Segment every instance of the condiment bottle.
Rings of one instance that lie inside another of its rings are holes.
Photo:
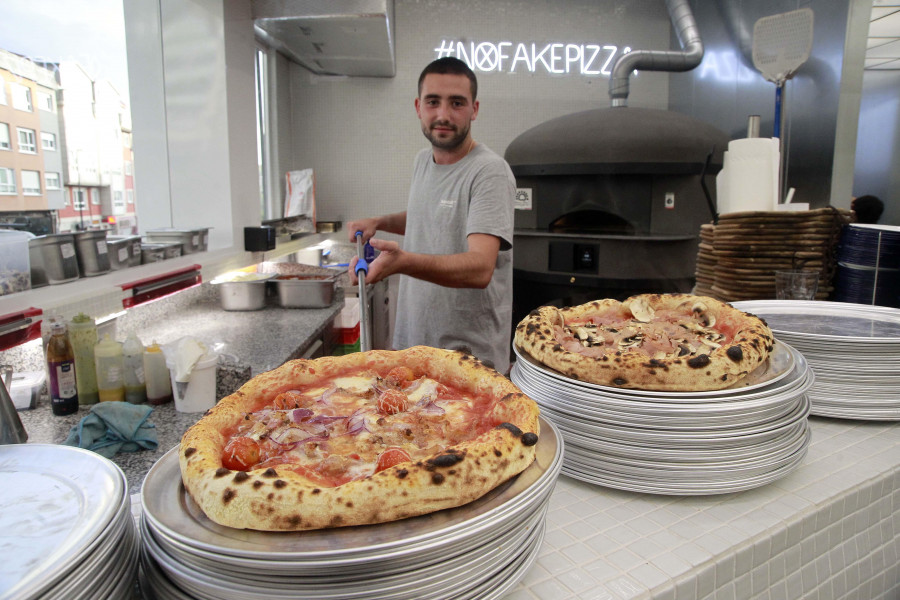
[[[69,338],[74,351],[79,405],[94,404],[99,401],[94,353],[94,348],[98,341],[97,327],[94,319],[84,313],[80,313],[71,319],[69,326]]]
[[[60,322],[65,324],[65,320],[61,317],[52,308],[46,312],[41,320],[41,332],[43,356],[47,356],[48,345],[52,334],[51,331],[55,323]],[[45,361],[45,373],[47,381],[49,381],[50,374]],[[68,340],[68,332],[66,336]]]
[[[145,402],[147,398],[143,355],[145,348],[133,330],[128,336],[123,346],[124,362],[125,397],[127,402],[137,404]]]
[[[125,397],[124,366],[124,361],[122,344],[110,338],[109,334],[105,334],[103,339],[94,348],[97,382],[100,401],[124,401]]]
[[[156,405],[173,401],[170,375],[162,350],[158,344],[155,342],[145,348],[143,358],[147,397],[148,403]]]
[[[49,379],[49,390],[51,402],[51,408],[54,415],[68,415],[76,412],[79,405],[76,380],[76,370],[74,352],[67,334],[67,328],[64,322],[58,321],[53,324],[47,347],[47,364]]]

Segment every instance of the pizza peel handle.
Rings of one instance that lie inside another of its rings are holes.
[[[355,267],[355,272],[358,279],[358,284],[360,304],[360,347],[361,351],[368,351],[372,349],[371,346],[369,326],[368,300],[365,282],[365,278],[368,271],[367,250],[372,247],[367,243],[363,244],[362,235],[362,231],[356,231],[357,255],[358,261]]]

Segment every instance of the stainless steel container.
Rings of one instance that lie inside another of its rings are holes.
[[[243,274],[240,279],[214,279],[211,283],[219,290],[220,302],[223,309],[230,311],[248,311],[259,310],[265,307],[267,290],[266,281],[272,278],[272,274],[249,274]]]
[[[157,260],[165,260],[178,257],[182,255],[182,244],[178,243],[150,243],[145,240],[141,245],[142,249],[142,252],[151,251],[158,251],[162,252],[162,259],[157,259],[155,252],[153,255],[154,260],[143,260],[144,263],[149,262],[157,262]]]
[[[145,233],[145,241],[152,243],[177,243],[182,245],[182,254],[190,254],[207,250],[208,244],[208,232],[209,228],[196,228],[192,229],[184,228],[158,228],[149,230]]]
[[[166,259],[165,248],[158,244],[151,244],[141,243],[141,264],[148,264],[162,261]]]
[[[288,308],[317,308],[329,306],[333,300],[336,283],[336,276],[316,275],[282,275],[273,280],[277,288],[280,306]]]
[[[75,239],[73,234],[49,234],[29,239],[29,249],[31,280],[31,284],[33,288],[41,287],[50,284],[61,284],[79,279],[80,274],[75,245]]]
[[[111,270],[118,270],[139,265],[141,264],[142,257],[141,240],[140,236],[134,235],[130,236],[107,236],[107,244],[109,255]]]
[[[76,254],[81,275],[89,277],[104,274],[110,271],[110,263],[105,230],[92,230],[74,233]]]

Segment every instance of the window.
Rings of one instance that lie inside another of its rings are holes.
[[[34,130],[19,128],[17,128],[18,134],[19,151],[25,153],[36,154],[36,139]]]
[[[54,112],[54,107],[53,96],[48,93],[39,91],[37,92],[38,100],[38,105],[39,109],[49,112]]]
[[[113,209],[124,210],[125,206],[123,198],[123,193],[119,190],[115,190],[113,193]]]
[[[41,195],[40,173],[38,171],[24,170],[22,172],[22,187],[24,195]]]
[[[126,195],[127,203],[130,204],[134,204],[134,190],[132,189],[127,189],[126,191]]]
[[[80,188],[73,190],[73,201],[72,206],[74,210],[82,211],[87,208],[85,200],[85,190]]]
[[[88,196],[90,197],[91,203],[92,205],[99,206],[101,203],[100,199],[99,194],[90,190],[88,190]]]
[[[0,149],[5,150],[11,150],[11,145],[9,129],[8,124],[4,123],[0,123]]]
[[[126,161],[125,164],[125,175],[129,176],[133,175],[133,163],[130,161]]]
[[[59,173],[53,172],[45,172],[45,186],[47,190],[56,190],[60,189],[60,177]]]
[[[57,149],[56,142],[56,135],[52,133],[41,132],[41,147],[45,150],[55,151]]]
[[[13,169],[2,167],[0,167],[0,194],[7,194],[16,195],[15,173]]]
[[[33,112],[31,89],[15,82],[10,82],[10,86],[12,98],[12,106],[17,109],[28,112]]]
[[[0,104],[4,105],[8,104],[6,92],[6,87],[4,78],[0,78]]]

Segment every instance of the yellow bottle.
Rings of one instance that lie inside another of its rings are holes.
[[[109,334],[105,334],[103,339],[94,348],[98,392],[100,401],[124,401],[125,397],[124,365],[122,343],[110,339]]]
[[[165,361],[164,354],[158,343],[154,342],[146,347],[143,355],[147,402],[154,405],[164,404],[173,400],[170,373]]]

